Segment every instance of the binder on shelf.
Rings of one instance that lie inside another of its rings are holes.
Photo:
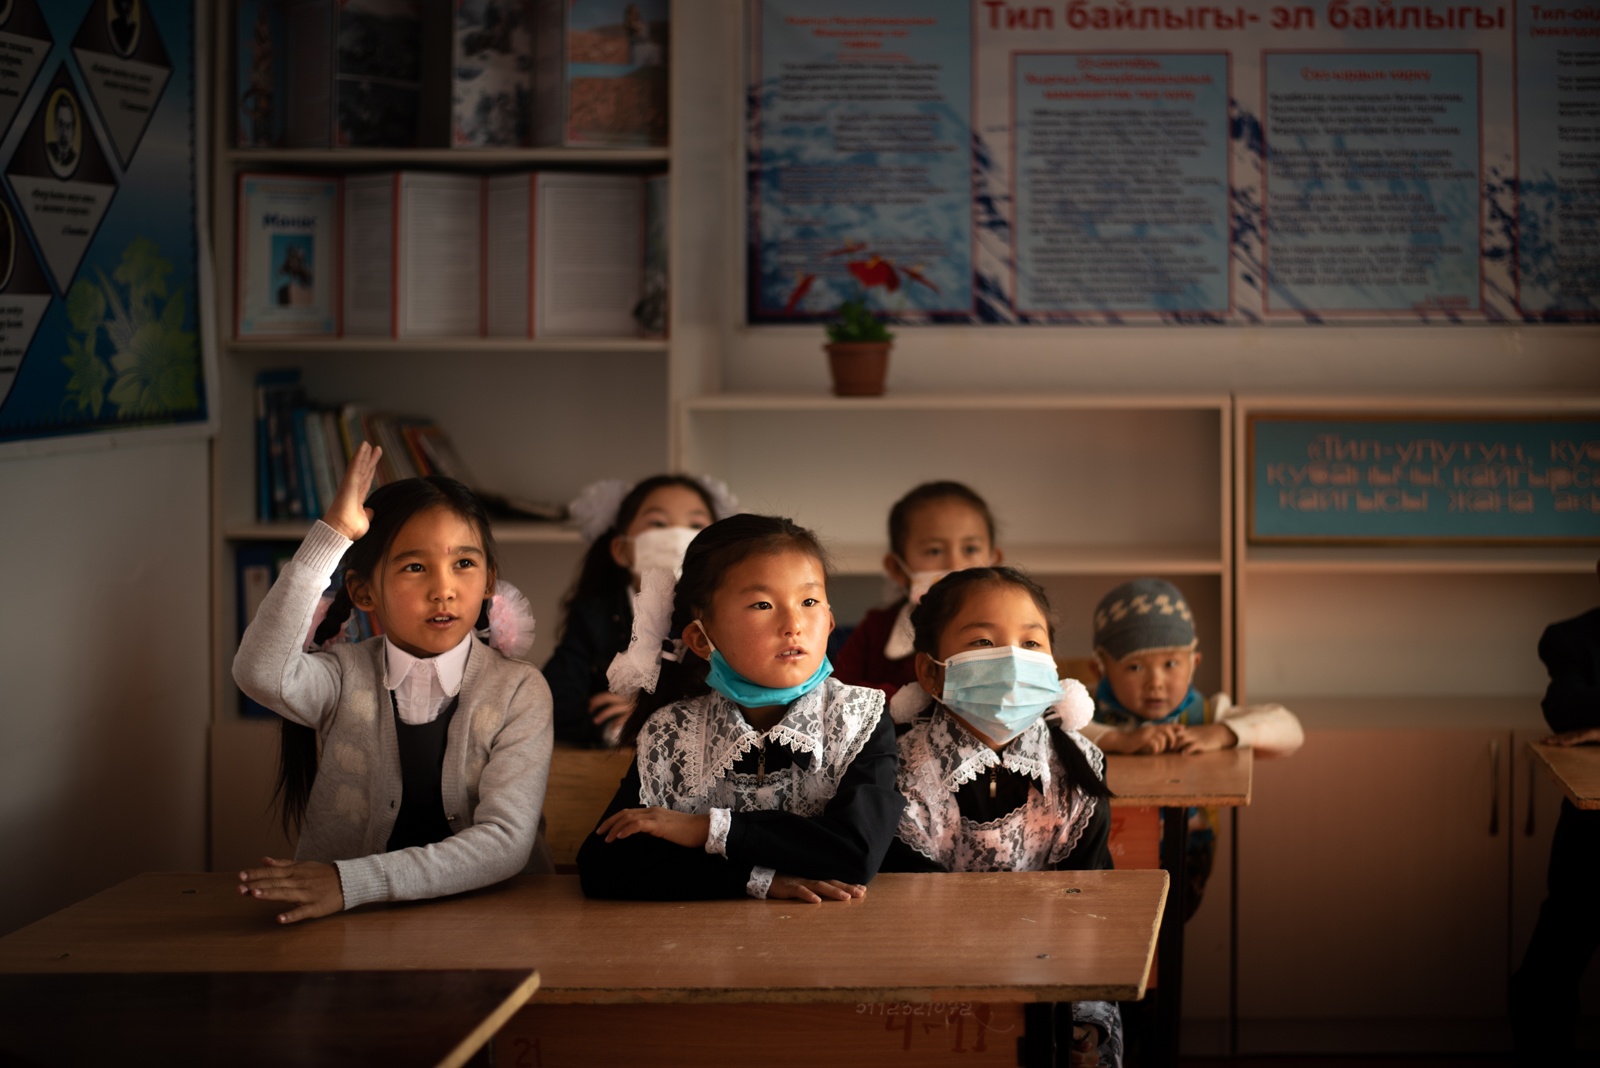
[[[648,147],[668,144],[668,0],[634,0],[625,4],[609,0],[535,0],[535,92],[534,144],[552,147]]]
[[[239,175],[237,211],[235,333],[237,337],[337,336],[339,323],[340,181],[337,177],[247,173]]]
[[[423,337],[476,337],[482,335],[484,198],[483,179],[476,176],[404,171],[345,178],[343,185],[344,255],[344,331],[347,336],[410,338]]]
[[[457,148],[518,147],[530,144],[533,103],[533,60],[532,13],[528,0],[464,0],[455,5],[453,33],[454,50],[451,79],[451,146]]]
[[[289,0],[284,18],[287,56],[284,142],[291,147],[376,147],[399,148],[446,144],[450,105],[441,87],[448,82],[449,46],[448,5],[429,0]]]
[[[632,175],[536,172],[487,178],[486,212],[495,222],[486,235],[485,333],[497,337],[632,337],[638,330],[632,313],[640,298],[643,249],[644,178]]]
[[[668,332],[668,309],[670,189],[670,174],[662,173],[648,176],[644,179],[643,259],[640,298],[632,313],[641,336],[664,339]]]

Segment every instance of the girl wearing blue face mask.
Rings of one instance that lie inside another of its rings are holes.
[[[825,647],[834,620],[827,601],[825,556],[814,536],[786,519],[737,514],[706,527],[688,547],[676,587],[664,571],[645,575],[635,608],[633,644],[612,668],[611,689],[639,698],[622,736],[636,743],[637,755],[617,794],[576,859],[586,895],[611,898],[676,899],[754,896],[817,902],[862,897],[892,838],[904,801],[895,790],[896,752],[893,727],[881,691],[845,685],[832,678]]]
[[[895,718],[916,723],[900,740],[898,785],[907,802],[883,870],[969,872],[1108,869],[1109,792],[1103,780],[1104,756],[1077,731],[1090,721],[1094,704],[1079,682],[1059,680],[1051,649],[1054,631],[1044,590],[1020,573],[1008,568],[975,568],[952,573],[933,585],[912,614],[917,684],[904,687],[895,695]],[[1073,1008],[1079,1037],[1073,1063],[1121,1064],[1121,1021],[1114,1004],[1082,1001]]]

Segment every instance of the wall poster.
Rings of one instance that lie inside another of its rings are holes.
[[[186,0],[0,0],[0,149],[0,451],[30,441],[26,451],[82,435],[176,427],[205,434],[210,428],[202,331],[195,81],[195,7]]]
[[[748,320],[759,323],[823,318],[851,295],[904,322],[1067,323],[1600,322],[1600,6],[1591,1],[1323,0],[1218,4],[1104,0],[1027,4],[995,0],[750,0],[748,108]]]

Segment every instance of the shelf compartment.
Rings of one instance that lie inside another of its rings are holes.
[[[1035,575],[1076,575],[1173,574],[1221,575],[1224,565],[1220,548],[1214,545],[1088,545],[1035,544],[1003,544],[1004,563]],[[835,573],[848,576],[881,574],[886,545],[879,543],[841,543],[828,545]]]

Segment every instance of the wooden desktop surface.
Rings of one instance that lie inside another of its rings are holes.
[[[1568,799],[1578,808],[1588,810],[1600,810],[1600,746],[1550,746],[1534,744],[1529,747],[1539,759],[1553,779],[1558,783]]]
[[[1236,748],[1193,754],[1107,755],[1107,782],[1114,795],[1113,806],[1196,806],[1241,807],[1250,805],[1252,782],[1252,749]]]
[[[237,972],[68,972],[0,975],[0,1063],[67,1065],[152,1064],[317,1065],[375,1064],[449,1068],[465,1064],[523,1004],[538,986],[536,972],[514,969],[459,971],[267,973]]]
[[[1169,877],[1162,870],[1118,871],[878,876],[863,901],[812,905],[781,901],[623,902],[585,900],[573,876],[524,876],[488,890],[432,902],[364,908],[287,927],[273,923],[274,908],[238,896],[234,874],[143,874],[0,939],[0,972],[304,972],[538,968],[539,1004],[925,1001],[931,999],[1018,1002],[1140,998],[1144,992]]]

